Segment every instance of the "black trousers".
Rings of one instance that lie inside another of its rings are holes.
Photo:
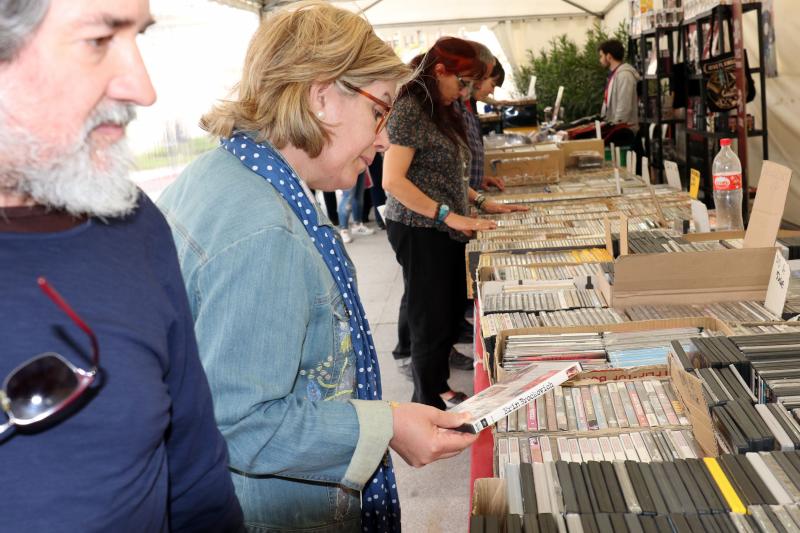
[[[337,202],[335,192],[323,192],[323,195],[327,214],[330,220],[334,226],[338,226],[339,222],[337,206]]]
[[[388,237],[403,272],[405,291],[398,318],[399,329],[407,328],[410,339],[411,362],[414,382],[413,401],[444,409],[445,404],[439,395],[449,390],[449,355],[451,347],[459,335],[466,292],[466,273],[464,265],[465,244],[451,239],[447,233],[431,228],[412,227],[386,220]]]

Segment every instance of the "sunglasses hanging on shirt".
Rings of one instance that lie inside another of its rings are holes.
[[[56,415],[75,402],[89,387],[95,380],[98,371],[99,355],[98,343],[95,334],[53,287],[42,277],[38,277],[37,282],[41,290],[83,331],[88,335],[92,348],[92,368],[88,371],[77,367],[61,355],[54,352],[49,352],[38,355],[19,365],[5,378],[0,395],[0,404],[8,419],[7,423],[0,425],[0,435],[15,426],[32,427]]]

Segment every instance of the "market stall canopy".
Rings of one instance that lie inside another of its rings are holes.
[[[369,20],[376,28],[409,25],[417,26],[475,22],[482,23],[495,21],[516,20],[534,17],[554,17],[584,15],[591,15],[601,19],[623,0],[517,0],[509,0],[489,2],[481,0],[332,0],[335,5],[355,11],[363,11]],[[266,12],[295,2],[297,0],[215,0],[221,3]]]

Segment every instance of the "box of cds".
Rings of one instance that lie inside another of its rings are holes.
[[[505,373],[519,369],[534,361],[561,360],[579,360],[584,369],[615,367],[619,368],[652,365],[665,365],[674,340],[687,340],[698,336],[719,335],[732,335],[733,331],[723,320],[707,317],[692,317],[655,320],[627,321],[622,323],[563,327],[540,327],[503,330],[497,334],[491,360],[485,362],[486,368],[491,370],[490,380],[494,381],[503,377]]]
[[[563,155],[559,149],[551,144],[543,146],[529,146],[511,151],[488,151],[485,156],[484,174],[488,176],[496,176],[511,179],[516,186],[540,183],[555,183],[563,172]]]
[[[495,432],[495,473],[502,478],[505,464],[512,462],[546,463],[559,460],[570,462],[629,460],[645,462],[717,456],[717,449],[708,407],[704,400],[701,381],[677,365],[668,364],[626,369],[593,370],[581,373],[498,422]]]

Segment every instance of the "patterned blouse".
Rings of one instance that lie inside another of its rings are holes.
[[[454,143],[436,127],[430,116],[414,96],[406,95],[396,101],[387,126],[390,142],[397,145],[413,148],[415,152],[406,177],[431,199],[448,205],[452,212],[463,215],[467,214],[467,197],[468,179],[467,168],[470,160],[469,149],[462,143]],[[387,195],[385,217],[390,220],[414,227],[436,228],[449,233],[451,238],[465,243],[468,239],[463,234],[444,225],[437,225],[434,220],[414,212],[407,208],[391,195]]]

